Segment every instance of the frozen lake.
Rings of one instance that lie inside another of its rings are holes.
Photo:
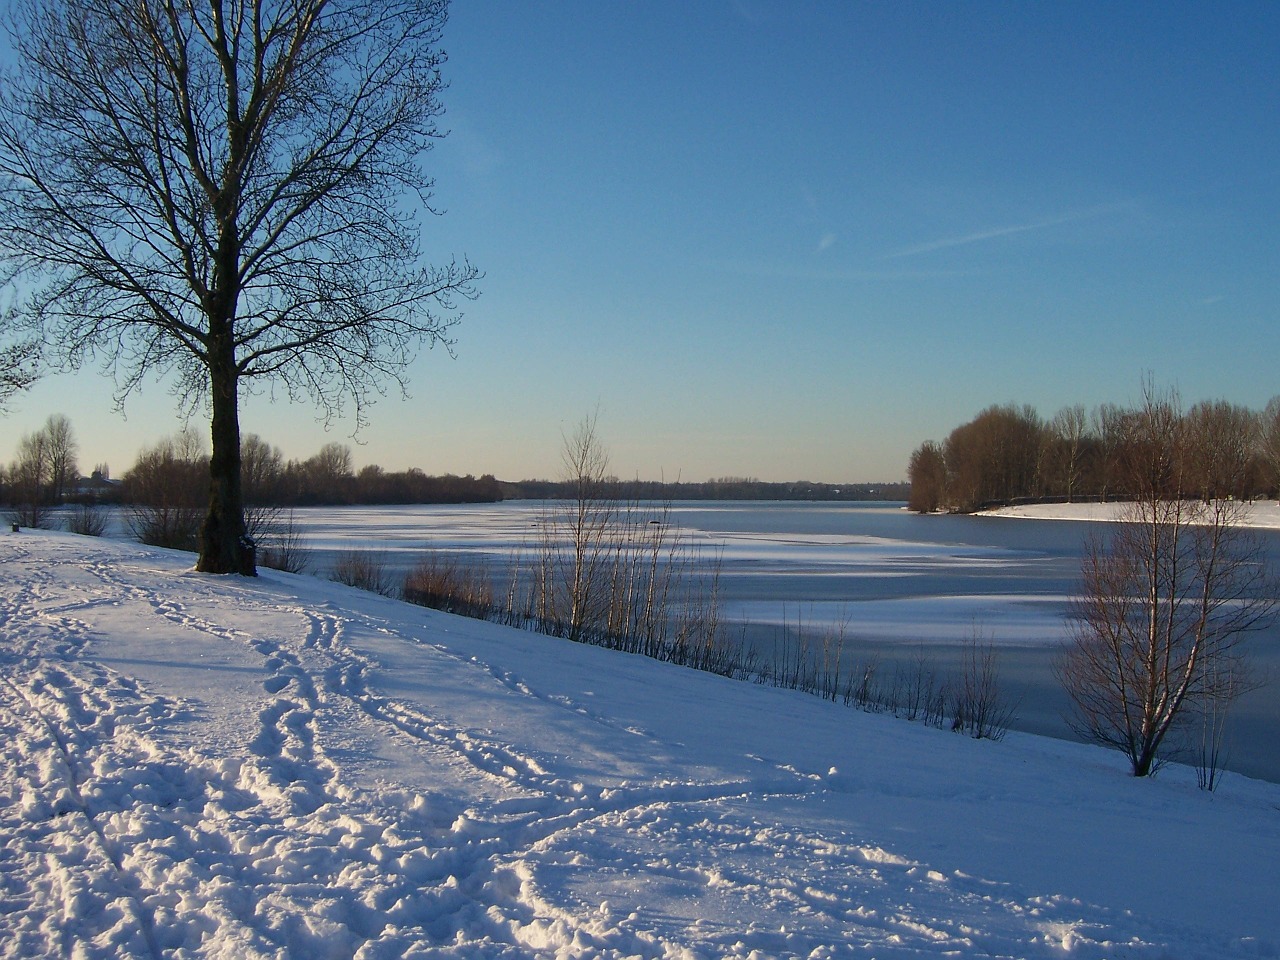
[[[877,657],[885,670],[914,657],[922,648],[945,669],[959,660],[960,644],[976,633],[1000,647],[1002,684],[1019,703],[1015,729],[1070,738],[1063,716],[1068,702],[1049,671],[1054,650],[1066,636],[1065,607],[1077,584],[1085,536],[1106,526],[1081,522],[950,516],[918,517],[891,503],[686,502],[674,504],[672,519],[707,557],[720,554],[725,615],[750,625],[751,635],[763,643],[798,623],[813,634],[845,622],[853,657]],[[407,570],[424,548],[455,550],[500,569],[520,550],[531,555],[548,503],[515,501],[482,505],[299,509],[294,518],[312,553],[314,571],[323,575],[337,551],[359,547],[381,551],[396,570]],[[1248,775],[1280,781],[1280,713],[1273,683],[1242,698],[1232,712],[1233,746],[1227,766]],[[1257,665],[1271,677],[1280,676],[1280,629],[1274,627],[1248,638]],[[1273,564],[1280,564],[1280,532],[1263,531]]]

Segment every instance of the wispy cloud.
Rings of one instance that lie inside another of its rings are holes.
[[[898,268],[887,268],[881,269],[826,267],[790,262],[777,262],[713,259],[706,262],[708,268],[721,272],[755,278],[778,278],[792,280],[834,282],[874,282],[908,280],[948,279],[975,276],[974,271],[966,269]]]
[[[756,0],[733,0],[731,6],[738,17],[753,26],[760,26],[769,19],[764,5]]]
[[[883,255],[880,259],[894,259],[914,256],[951,248],[969,245],[1003,237],[1044,230],[1066,224],[1089,220],[1113,214],[1130,206],[1126,204],[1110,204],[1074,211],[1054,217],[1024,223],[991,228],[957,236],[944,238],[917,244]]]
[[[816,251],[820,253],[829,249],[838,242],[838,235],[833,232],[827,232],[820,238]]]

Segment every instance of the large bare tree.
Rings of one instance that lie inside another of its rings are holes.
[[[239,401],[253,387],[314,402],[327,419],[353,405],[356,425],[364,424],[367,404],[391,382],[403,388],[403,372],[421,344],[447,343],[457,296],[473,296],[477,272],[466,260],[426,267],[420,249],[420,213],[430,210],[431,182],[419,163],[439,131],[443,29],[448,0],[15,0],[9,6],[12,43],[17,56],[0,87],[0,251],[25,298],[21,311],[69,367],[97,358],[116,376],[121,400],[146,377],[169,377],[186,409],[206,409],[211,425],[210,495],[197,564],[200,571],[253,573],[253,552],[244,536]]]

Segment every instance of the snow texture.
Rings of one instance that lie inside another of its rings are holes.
[[[257,579],[195,575],[189,556],[61,534],[24,532],[0,538],[0,956],[280,958],[521,957],[559,958],[1280,957],[1280,786],[1230,776],[1216,795],[1197,791],[1190,771],[1170,767],[1157,780],[1133,781],[1118,754],[1024,734],[985,743],[810,698],[416,608],[313,579],[266,571]]]

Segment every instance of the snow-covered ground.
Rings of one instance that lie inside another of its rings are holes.
[[[1126,504],[1113,502],[1109,503],[1073,503],[1039,504],[1005,507],[983,512],[984,516],[1055,520],[1090,520],[1113,521],[1119,519]],[[1268,529],[1280,529],[1280,504],[1273,501],[1254,501],[1247,504],[1242,520],[1245,525]]]
[[[1170,767],[1153,781],[1133,781],[1117,753],[1017,733],[996,744],[845,709],[811,698],[411,607],[317,580],[266,571],[257,580],[192,574],[189,556],[63,534],[2,533],[0,550],[0,957],[757,957],[1280,957],[1280,786],[1230,776],[1215,795],[1199,792],[1189,771]]]

